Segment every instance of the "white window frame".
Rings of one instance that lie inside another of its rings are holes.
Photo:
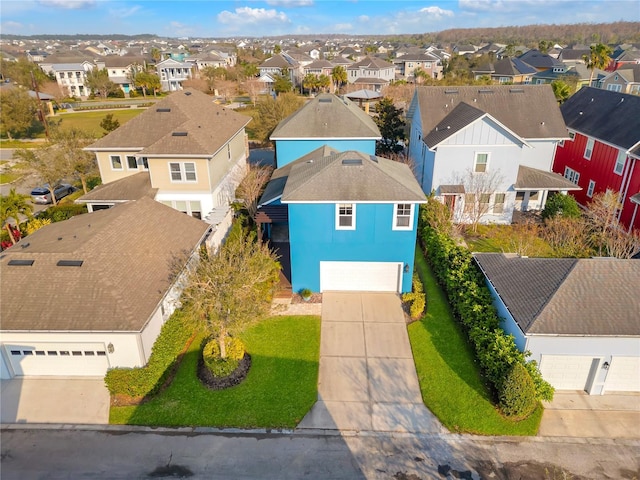
[[[592,156],[595,144],[595,140],[592,138],[588,137],[587,140],[585,147],[584,156],[585,159],[590,160]]]
[[[122,161],[122,159],[120,155],[110,155],[110,159],[111,169],[115,171],[120,171],[124,170],[124,165]],[[120,167],[116,167],[114,163],[114,159],[117,159],[117,161],[120,165]]]
[[[337,203],[335,209],[335,226],[336,230],[356,230],[356,203]],[[351,217],[351,226],[340,225],[340,219],[343,217]],[[340,213],[341,207],[347,208],[350,206],[351,208],[351,214],[349,215]]]
[[[138,169],[138,165],[136,157],[132,155],[127,155],[126,158],[127,169],[130,170],[136,170]],[[129,164],[130,159],[133,159],[135,167],[131,167],[130,162]]]
[[[621,176],[623,174],[625,166],[626,166],[627,156],[625,151],[623,150],[618,150],[618,154],[616,158],[616,162],[614,166],[614,173]],[[619,171],[618,172],[618,168],[619,164],[621,167]]]
[[[579,180],[580,176],[580,173],[574,170],[569,167],[565,167],[564,177],[573,183],[577,185],[578,185]]]
[[[148,163],[148,157],[138,157],[137,160],[138,165],[138,169],[145,170],[143,171],[147,171],[149,170]]]
[[[413,229],[414,217],[414,204],[408,203],[400,203],[398,204],[394,204],[392,229],[402,231],[409,231]],[[409,213],[408,215],[404,213],[401,215],[399,211],[401,206],[403,207],[409,206]],[[400,218],[408,218],[408,225],[404,226],[397,223]]]
[[[194,162],[169,162],[168,164],[170,181],[173,183],[197,183],[197,170]],[[178,165],[180,172],[172,170],[172,165]],[[174,179],[173,176],[174,173],[180,173],[180,179]],[[193,165],[193,171],[187,169],[187,165]],[[194,179],[189,179],[186,174],[193,174]]]
[[[593,180],[589,180],[588,188],[586,194],[587,197],[592,198],[595,188],[596,182]]]
[[[475,155],[473,172],[476,173],[485,173],[489,170],[490,154],[489,152],[476,152]],[[483,171],[478,171],[477,168],[478,164],[479,166],[478,159],[480,155],[486,155],[486,161],[483,166],[485,166]]]
[[[495,214],[500,214],[504,213],[504,208],[506,201],[506,194],[504,193],[495,193],[494,195],[493,212]],[[502,202],[498,202],[498,196],[502,196]]]

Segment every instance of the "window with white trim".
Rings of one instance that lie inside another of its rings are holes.
[[[593,152],[594,144],[594,139],[592,138],[588,138],[587,141],[585,148],[584,154],[584,158],[589,159],[590,161]]]
[[[413,226],[413,208],[412,204],[394,204],[394,213],[393,230],[411,230]]]
[[[478,172],[478,173],[487,171],[488,162],[489,158],[489,154],[487,153],[476,153],[475,157],[474,172]]]
[[[573,183],[577,185],[579,180],[580,174],[576,171],[568,167],[565,167],[564,177]]]
[[[475,194],[471,193],[466,193],[464,197],[464,213],[472,213],[474,209],[475,205],[475,201],[476,199]]]
[[[575,135],[575,133],[573,132],[569,132],[570,141],[574,141]]]
[[[191,162],[170,162],[169,164],[171,180],[173,182],[196,182],[197,180],[195,165],[195,163]]]
[[[138,168],[143,170],[147,170],[149,169],[148,162],[148,158],[146,157],[138,157],[137,162],[138,160]]]
[[[110,157],[111,165],[113,170],[122,170],[123,168],[121,157],[118,155],[111,155]]]
[[[618,153],[615,166],[614,169],[614,173],[621,175],[623,173],[627,158],[626,154],[624,150],[619,150]]]
[[[506,194],[504,193],[496,193],[494,196],[494,200],[493,213],[503,213],[504,211],[504,206]]]
[[[347,203],[343,204],[336,204],[336,230],[355,230],[355,213],[355,204]]]
[[[138,166],[137,161],[135,156],[128,156],[126,157],[127,161],[127,165],[128,169],[133,170],[138,169]]]
[[[166,201],[162,201],[163,204],[194,217],[200,219],[202,218],[202,214],[201,205],[200,201],[180,200],[168,200]]]
[[[592,180],[590,180],[589,183],[588,188],[586,193],[587,197],[592,198],[594,191],[596,183]]]

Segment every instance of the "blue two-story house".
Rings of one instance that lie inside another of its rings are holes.
[[[419,204],[427,201],[424,193],[407,165],[353,150],[341,152],[326,145],[276,170],[260,202],[260,209],[256,219],[260,224],[261,218],[271,216],[288,225],[289,255],[291,270],[291,281],[293,292],[305,288],[318,292],[343,290],[409,292],[411,288]]]
[[[275,143],[277,167],[282,167],[308,153],[324,145],[332,147],[339,151],[354,150],[367,154],[374,155],[375,151],[376,141],[381,139],[380,131],[372,118],[359,108],[357,104],[332,94],[320,94],[308,102],[301,108],[280,122],[269,138]]]

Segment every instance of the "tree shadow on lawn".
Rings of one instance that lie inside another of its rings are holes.
[[[180,366],[171,384],[157,396],[140,405],[111,408],[110,423],[169,427],[194,426],[251,428],[295,428],[316,401],[317,389],[319,345],[313,352],[314,340],[310,349],[306,344],[299,349],[284,349],[279,352],[268,352],[269,348],[278,350],[278,346],[273,344],[266,348],[254,339],[246,342],[253,363],[246,379],[238,385],[224,390],[212,390],[203,385],[197,376],[197,368],[200,357],[200,338],[196,338],[185,353]],[[305,338],[298,336],[298,343]]]

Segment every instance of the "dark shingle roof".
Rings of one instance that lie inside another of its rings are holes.
[[[131,149],[142,155],[178,155],[210,156],[216,152],[249,123],[250,117],[232,111],[214,103],[212,98],[201,92],[190,88],[170,95],[130,121],[123,127],[117,129],[89,146],[87,150]],[[173,136],[173,132],[185,132],[187,135]]]
[[[523,332],[531,334],[609,336],[640,336],[640,297],[636,294],[640,278],[640,264],[637,260],[546,258],[525,258],[501,254],[475,253],[474,257]]]
[[[2,330],[46,331],[141,331],[169,287],[175,261],[196,248],[209,228],[208,224],[148,198],[144,198],[108,209],[81,215],[43,227],[3,253],[0,261],[1,291],[0,317]],[[31,267],[9,266],[9,261],[14,259],[31,259],[35,261]],[[81,267],[62,267],[56,265],[59,260],[83,260]]]
[[[563,66],[563,63],[557,59],[547,54],[543,53],[536,49],[532,49],[520,56],[518,58],[524,62],[538,69],[549,69],[555,67]]]
[[[474,108],[487,113],[517,135],[523,139],[568,138],[568,134],[552,89],[550,85],[520,85],[516,86],[498,85],[499,86],[417,87],[416,93],[421,115],[423,136],[425,137],[450,114],[460,104],[464,102]]]
[[[342,99],[332,94],[320,94],[306,104],[301,108],[279,123],[269,139],[273,140],[310,138],[319,139],[339,139],[343,138],[376,139],[381,137],[378,127],[370,117],[354,103],[346,99]]]
[[[519,190],[539,190],[543,189],[554,190],[580,190],[582,188],[566,179],[562,176],[553,172],[548,172],[530,167],[520,166],[518,172],[516,181],[514,185],[514,189]]]
[[[485,115],[486,113],[464,102],[460,103],[426,136],[424,140],[427,145],[433,147]]]
[[[408,166],[388,159],[377,157],[354,151],[346,151],[295,165],[291,169],[282,196],[283,203],[294,202],[334,202],[338,201],[369,202],[405,202],[426,203],[425,195]]]
[[[560,109],[568,128],[572,129],[589,136],[622,148],[629,149],[640,142],[640,96],[620,93],[589,87],[583,87],[561,105]]]

